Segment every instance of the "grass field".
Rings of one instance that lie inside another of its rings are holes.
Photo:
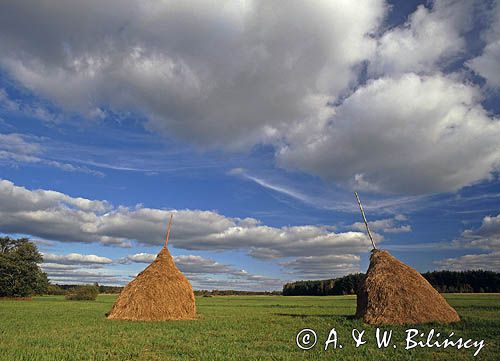
[[[355,296],[309,297],[251,296],[197,298],[199,321],[153,322],[139,322],[107,321],[104,316],[113,303],[115,296],[102,295],[95,301],[67,301],[58,296],[35,297],[33,301],[0,301],[0,360],[225,360],[468,360],[473,359],[474,349],[415,348],[411,350],[405,350],[405,327],[391,327],[397,348],[377,349],[374,337],[375,329],[351,318],[355,308]],[[475,340],[485,339],[485,346],[475,359],[484,360],[500,360],[500,295],[453,294],[446,297],[463,318],[459,324],[416,326],[420,331],[426,332],[433,327],[443,335],[453,331],[456,335]],[[318,344],[309,351],[300,350],[295,343],[297,332],[304,328],[314,329],[318,336]],[[324,343],[332,326],[336,328],[342,348],[323,350]],[[365,329],[367,343],[356,349],[350,333],[353,328]]]

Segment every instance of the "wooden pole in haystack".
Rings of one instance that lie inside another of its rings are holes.
[[[168,249],[168,242],[174,214],[171,214],[164,244],[154,261],[141,272],[123,289],[108,315],[108,319],[144,321],[189,320],[196,319],[196,308],[195,297],[190,282],[177,267],[173,258]]]
[[[168,244],[170,231],[173,218],[173,214],[171,214],[170,220],[169,220],[167,232],[166,237],[165,247],[167,247]]]
[[[377,249],[374,242],[366,217],[364,211],[359,197],[357,192],[355,192],[355,195],[361,212],[363,220],[365,224],[367,232],[373,247],[373,249]]]

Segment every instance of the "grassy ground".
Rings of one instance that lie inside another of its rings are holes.
[[[374,337],[375,329],[349,317],[355,311],[355,296],[321,297],[293,297],[271,296],[197,298],[199,321],[158,322],[139,322],[107,321],[103,315],[110,309],[115,296],[102,295],[95,302],[79,301],[68,301],[56,296],[37,297],[32,301],[0,301],[0,360],[208,360],[444,360],[472,360],[474,350],[416,348],[404,351],[405,327],[392,327],[397,348],[377,349]],[[453,295],[446,296],[462,317],[461,323],[450,325],[421,325],[416,328],[425,333],[433,327],[443,335],[448,335],[452,330],[456,335],[475,340],[484,339],[486,345],[476,358],[480,360],[500,360],[500,295]],[[312,350],[304,351],[296,347],[295,339],[297,332],[304,328],[314,329],[318,336],[318,343]],[[322,349],[331,327],[336,327],[343,349]],[[356,350],[350,334],[353,328],[366,329],[367,343]]]

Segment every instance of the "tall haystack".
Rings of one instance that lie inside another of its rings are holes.
[[[432,322],[450,323],[461,320],[459,315],[419,272],[396,259],[386,251],[374,249],[371,255],[369,267],[363,283],[358,292],[356,318],[362,318],[364,322],[375,325],[394,324],[412,324]]]
[[[154,261],[123,289],[108,315],[108,319],[152,321],[177,320],[194,319],[196,315],[195,297],[190,283],[176,266],[167,246],[171,222],[171,218],[166,241],[164,246]]]

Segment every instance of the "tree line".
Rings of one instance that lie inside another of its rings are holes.
[[[423,277],[434,287],[440,292],[457,293],[496,293],[500,292],[500,273],[490,271],[478,270],[472,270],[468,271],[437,271],[422,273]],[[282,294],[286,296],[311,295],[319,296],[334,295],[344,295],[355,294],[365,275],[361,273],[347,275],[341,278],[322,280],[299,281],[288,283],[283,286]]]
[[[209,297],[214,296],[225,296],[236,295],[243,296],[264,295],[269,295],[267,296],[276,295],[281,295],[281,291],[250,291],[228,290],[219,290],[216,289],[212,290],[194,290],[194,294],[197,296]]]
[[[477,293],[496,293],[500,292],[500,273],[489,271],[479,270],[463,271],[459,272],[453,271],[436,271],[424,273],[423,275],[439,292],[460,293],[468,293],[472,292]]]
[[[50,284],[47,290],[47,295],[64,295],[71,292],[80,285],[68,284]],[[99,294],[119,294],[123,290],[123,286],[113,286],[99,285],[96,281],[93,285],[98,291]]]
[[[355,294],[364,277],[365,276],[361,273],[351,274],[340,278],[323,280],[306,280],[287,283],[283,286],[282,294],[285,296],[314,295],[319,296]]]

